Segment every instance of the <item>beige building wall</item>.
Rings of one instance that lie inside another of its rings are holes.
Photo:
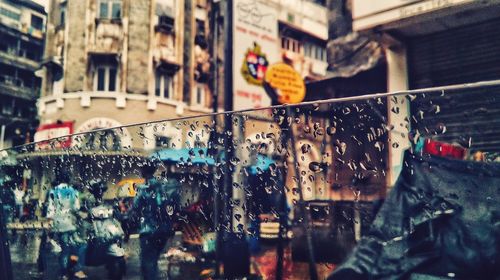
[[[68,35],[65,40],[64,45],[64,92],[73,92],[85,90],[84,84],[87,67],[87,53],[82,50],[86,50],[86,23],[84,20],[86,19],[87,1],[72,1],[67,1],[67,7],[65,20],[66,22],[65,29],[71,28],[71,32],[66,32]]]

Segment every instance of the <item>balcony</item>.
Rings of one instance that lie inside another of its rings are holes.
[[[91,46],[89,51],[92,53],[119,53],[122,48],[124,35],[123,31],[123,27],[120,21],[114,20],[96,19],[96,24],[95,37],[94,44]]]
[[[175,43],[175,35],[161,32],[155,32],[155,46],[153,50],[153,57],[154,61],[158,63],[161,62],[165,62],[175,64],[177,64],[177,59],[176,55],[174,41]]]
[[[21,56],[17,53],[8,53],[0,51],[0,62],[6,64],[10,65],[30,71],[34,71],[39,68],[39,63],[31,59],[24,57]]]
[[[24,87],[20,81],[8,76],[0,76],[0,94],[8,95],[14,97],[16,97],[27,100],[35,100],[38,96],[39,89],[35,88]]]

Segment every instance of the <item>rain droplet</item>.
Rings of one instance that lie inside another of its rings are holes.
[[[170,217],[171,216],[174,214],[174,210],[173,206],[169,205],[168,207],[167,205],[167,213]]]
[[[306,154],[310,152],[311,150],[311,145],[309,144],[304,144],[301,146],[301,150],[303,154]]]
[[[374,145],[375,149],[376,147],[378,151],[381,152],[384,148],[384,143],[380,141],[377,141]]]
[[[309,169],[314,172],[317,173],[322,171],[322,168],[320,163],[314,161],[309,163]]]
[[[240,214],[234,214],[235,219],[236,219],[239,223],[242,217],[242,215]]]
[[[336,133],[336,128],[334,127],[328,127],[327,129],[327,133],[328,135],[332,135]]]

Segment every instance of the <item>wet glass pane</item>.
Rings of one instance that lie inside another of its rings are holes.
[[[433,91],[331,100],[227,114],[223,113],[96,130],[2,150],[0,167],[2,262],[8,264],[16,279],[55,279],[65,272],[82,270],[92,279],[141,279],[141,262],[146,265],[157,262],[160,279],[202,279],[206,277],[221,278],[244,274],[267,279],[310,279],[314,273],[322,280],[336,270],[335,279],[352,279],[348,271],[368,269],[378,276],[396,269],[403,274],[423,266],[446,278],[455,273],[469,279],[469,272],[494,271],[498,228],[499,142],[495,121],[499,119],[497,86],[449,91]],[[458,259],[463,260],[466,251],[468,262],[459,264]],[[478,102],[476,92],[480,92],[483,102]],[[430,256],[438,266],[428,262]]]

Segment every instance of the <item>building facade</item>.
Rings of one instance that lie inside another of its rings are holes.
[[[435,1],[427,0],[407,2],[395,1],[379,1],[352,0],[353,31],[377,38],[383,49],[387,66],[387,89],[393,91],[459,84],[500,79],[500,73],[498,68],[500,47],[499,43],[500,5],[499,1]],[[448,96],[444,93],[442,98],[431,101],[440,107],[438,111],[428,106],[429,100],[419,100],[399,106],[402,115],[389,111],[388,119],[393,125],[407,128],[405,133],[401,134],[395,133],[390,135],[391,140],[401,144],[397,147],[389,147],[391,185],[395,180],[401,168],[402,152],[409,147],[408,133],[412,131],[424,136],[447,142],[460,144],[473,152],[478,151],[490,153],[498,153],[500,146],[494,139],[498,138],[499,127],[497,122],[489,120],[492,115],[500,117],[496,109],[500,101],[498,95],[499,87],[487,87],[475,90],[465,89]],[[488,114],[478,113],[479,108]],[[411,122],[405,121],[410,116]],[[446,134],[442,129],[446,126]]]
[[[0,149],[29,142],[33,139],[33,133],[37,126],[37,116],[35,103],[40,94],[41,80],[35,73],[39,68],[39,64],[43,57],[46,19],[46,13],[43,7],[32,1],[15,1],[1,0],[0,5],[0,132]]]
[[[198,115],[212,111],[212,96],[209,85],[211,74],[211,61],[221,62],[224,58],[223,51],[219,51],[216,59],[211,59],[209,50],[212,30],[209,18],[212,3],[202,0],[193,1],[173,0],[52,0],[48,21],[42,96],[37,104],[42,126],[62,122],[72,122],[72,129],[60,133],[82,132],[94,129],[133,123]],[[325,50],[327,34],[325,5],[303,0],[293,1],[276,0],[274,4],[280,8],[278,47],[281,51],[283,59],[291,64],[306,78],[312,80],[321,78],[326,69],[326,55]],[[167,129],[164,135],[150,136],[162,138],[180,138],[178,131]],[[154,143],[145,144],[137,139],[131,144],[135,148],[154,148]],[[223,104],[223,94],[219,93],[219,104]],[[219,66],[220,76],[223,77],[223,69]],[[179,141],[185,144],[185,136]],[[203,141],[209,141],[205,135]]]

